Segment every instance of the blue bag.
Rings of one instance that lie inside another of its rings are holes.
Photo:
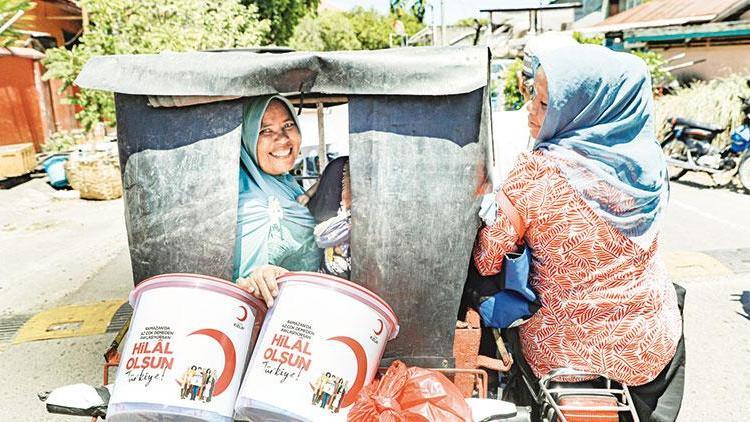
[[[504,282],[503,289],[513,290],[530,302],[537,301],[537,294],[530,288],[529,283],[531,256],[530,248],[524,244],[523,249],[520,253],[507,253],[504,260]]]
[[[493,296],[489,297],[482,302],[479,307],[479,313],[485,325],[492,328],[511,328],[523,324],[527,320],[539,309],[539,305],[534,302],[530,302],[525,298],[516,292],[511,290],[502,290]]]
[[[506,254],[503,265],[504,273],[502,289],[492,296],[487,297],[480,303],[479,312],[485,325],[492,328],[508,328],[520,325],[530,318],[540,307],[537,295],[530,287],[529,282],[531,259],[531,252],[528,246],[522,243],[522,252]],[[523,242],[523,237],[525,233],[523,222],[515,208],[501,189],[496,196],[498,206],[511,221],[519,237],[519,242]]]

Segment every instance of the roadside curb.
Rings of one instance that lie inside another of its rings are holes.
[[[104,334],[110,332],[116,332],[129,320],[133,310],[125,299],[117,299],[98,302],[91,304],[64,306],[48,309],[35,314],[16,315],[0,319],[0,344],[9,343],[14,345],[34,341],[69,338]]]
[[[667,252],[663,255],[663,259],[673,280],[690,279],[712,276],[728,276],[750,272],[750,248],[743,248],[740,249],[710,250],[701,252],[693,251]]]
[[[724,276],[733,274],[730,268],[713,256],[702,252],[673,252],[664,255],[663,260],[673,280],[711,276]]]

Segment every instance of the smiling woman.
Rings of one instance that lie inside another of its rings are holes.
[[[289,173],[300,150],[301,137],[297,120],[293,107],[283,96],[275,95],[254,98],[246,104],[244,112],[240,169],[237,238],[235,249],[234,276],[240,286],[245,288],[256,296],[264,299],[270,307],[273,303],[273,298],[278,292],[276,278],[288,271],[316,271],[320,266],[321,250],[316,246],[313,231],[316,222],[306,207],[297,202],[297,197],[303,194],[303,190]]]
[[[262,119],[258,137],[257,152],[258,163],[261,169],[268,174],[278,176],[290,171],[300,150],[301,136],[295,120],[283,102],[274,98],[269,104]]]

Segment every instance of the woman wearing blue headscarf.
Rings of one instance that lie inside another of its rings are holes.
[[[315,243],[314,233],[315,220],[306,207],[296,201],[305,192],[289,173],[299,153],[301,140],[298,122],[292,106],[284,97],[276,95],[252,98],[245,106],[242,137],[237,239],[235,251],[235,274],[238,284],[264,300],[270,307],[279,289],[275,279],[287,271],[317,271],[320,265],[322,253]]]
[[[630,386],[641,420],[674,420],[680,407],[684,365],[684,349],[681,342],[682,322],[676,293],[658,256],[658,231],[669,197],[666,167],[654,133],[652,88],[646,64],[635,56],[592,45],[577,45],[541,52],[527,60],[534,76],[530,84],[529,129],[536,140],[533,152],[521,155],[496,197],[501,208],[488,219],[478,235],[474,253],[475,264],[482,275],[499,274],[504,256],[525,242],[532,254],[530,284],[537,292],[542,306],[519,330],[521,353],[536,377],[542,377],[555,368],[572,368],[606,376]],[[666,389],[672,392],[669,400],[660,399]]]

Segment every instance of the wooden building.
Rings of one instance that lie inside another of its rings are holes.
[[[64,99],[70,92],[60,93],[61,81],[42,81],[45,70],[41,62],[44,57],[43,49],[58,46],[70,46],[75,43],[83,28],[83,20],[81,10],[73,0],[45,0],[36,2],[36,7],[26,12],[22,29],[27,36],[23,47],[0,48],[0,145],[5,145],[32,142],[38,152],[49,136],[58,131],[67,131],[78,127],[75,117],[74,105],[64,104]]]

